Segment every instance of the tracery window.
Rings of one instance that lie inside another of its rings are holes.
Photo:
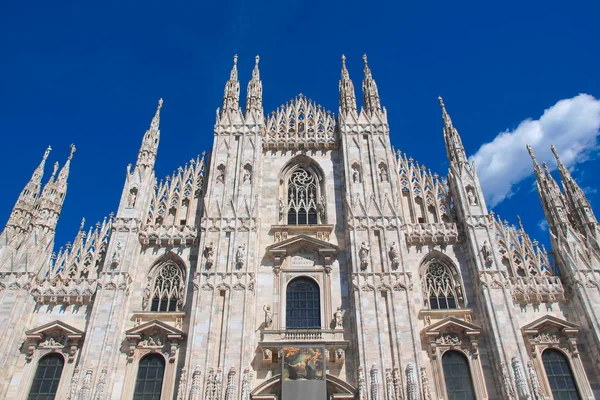
[[[476,400],[469,365],[467,360],[464,355],[457,351],[448,351],[443,354],[442,360],[447,397],[448,400]]]
[[[563,399],[580,399],[569,363],[567,359],[560,351],[549,349],[542,352],[542,358],[547,378],[549,382],[552,393],[554,399],[562,400]]]
[[[151,306],[151,311],[176,311],[181,310],[183,304],[184,288],[184,279],[182,270],[175,262],[169,261],[159,269],[154,279],[153,287],[151,295],[152,299]]]
[[[287,216],[289,225],[296,225],[317,224],[318,218],[317,208],[319,200],[318,198],[317,183],[316,177],[303,168],[299,168],[293,171],[288,181],[288,211]]]
[[[462,299],[462,290],[459,283],[455,278],[450,268],[438,261],[433,261],[428,266],[423,281],[423,290],[425,301],[425,306],[431,309],[454,309],[458,307]]]
[[[320,328],[320,293],[319,288],[316,282],[309,278],[296,278],[288,284],[286,294],[286,329],[311,329]]]
[[[138,372],[135,384],[135,390],[133,400],[161,400],[161,395],[165,366],[165,360],[161,355],[155,354],[150,354],[141,359],[139,363]]]
[[[64,365],[64,359],[60,354],[52,353],[40,359],[31,388],[29,393],[28,400],[54,400],[56,395]]]

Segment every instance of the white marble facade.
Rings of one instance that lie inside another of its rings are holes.
[[[358,109],[355,91],[343,59],[337,116],[300,94],[271,114],[264,114],[258,56],[242,110],[236,57],[214,128],[213,148],[158,182],[155,173],[162,99],[142,142],[135,166],[128,166],[118,212],[92,227],[82,226],[75,240],[54,253],[54,231],[66,192],[71,156],[59,173],[57,164],[48,184],[41,183],[48,151],[20,196],[0,237],[0,377],[0,398],[28,399],[39,367],[54,353],[63,364],[55,399],[134,399],[141,361],[157,355],[162,366],[162,399],[280,399],[281,347],[310,344],[326,346],[328,399],[392,400],[449,398],[447,361],[451,355],[465,363],[470,379],[470,399],[551,399],[553,386],[543,363],[551,352],[566,361],[579,399],[600,398],[600,237],[598,224],[586,197],[557,157],[563,190],[531,152],[542,204],[551,230],[552,256],[528,236],[522,226],[512,227],[487,209],[474,165],[469,164],[462,143],[441,99],[444,137],[450,169],[443,178],[391,147],[387,116],[365,55],[362,108]],[[318,288],[317,327],[290,330],[286,290],[295,279],[307,279]]]

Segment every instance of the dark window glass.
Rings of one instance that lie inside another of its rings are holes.
[[[298,278],[291,281],[287,288],[286,297],[286,327],[289,329],[301,329],[320,328],[320,295],[318,285],[312,279],[306,278]]]
[[[166,312],[167,311],[172,312],[177,311],[178,306],[182,304],[182,299],[183,293],[182,288],[184,280],[181,269],[173,263],[166,263],[159,271],[155,279],[154,284],[153,294],[150,311]]]
[[[165,366],[165,362],[162,356],[155,354],[146,356],[140,360],[137,377],[135,385],[135,392],[132,400],[160,400]]]
[[[559,351],[550,349],[543,352],[542,357],[546,373],[552,392],[553,398],[558,400],[569,399],[580,399],[575,383],[569,363],[565,356]]]
[[[476,399],[474,391],[468,362],[464,355],[456,351],[448,351],[443,355],[442,359],[446,390],[448,396],[448,400],[474,400]]]
[[[64,364],[64,358],[58,354],[50,354],[40,359],[28,398],[28,400],[51,400],[55,399],[56,394],[60,380]]]
[[[314,176],[302,168],[297,168],[292,174],[288,182],[288,199],[287,203],[288,211],[287,213],[289,225],[297,225],[318,224],[317,209],[317,181]]]

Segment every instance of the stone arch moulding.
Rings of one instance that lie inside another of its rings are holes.
[[[19,387],[19,392],[25,399],[29,392],[37,369],[39,360],[43,357],[51,353],[60,354],[65,360],[59,385],[56,394],[56,398],[66,398],[68,392],[70,380],[64,377],[71,377],[74,373],[77,355],[80,351],[83,343],[84,336],[84,332],[59,320],[56,320],[25,332],[26,339],[23,345],[27,362],[23,370],[23,373]]]
[[[538,378],[540,385],[540,390],[547,396],[551,397],[551,391],[550,384],[547,378],[542,358],[542,353],[548,349],[552,349],[560,351],[567,359],[570,364],[571,369],[579,395],[584,399],[592,399],[594,398],[579,352],[577,339],[579,334],[579,327],[578,325],[554,316],[546,315],[526,325],[521,328],[530,355],[534,373]]]
[[[486,399],[488,398],[483,371],[479,354],[479,339],[482,333],[482,328],[472,323],[463,321],[453,317],[448,317],[423,329],[422,334],[424,338],[423,343],[427,348],[431,360],[432,374],[436,392],[439,398],[447,398],[444,374],[443,372],[442,357],[445,352],[452,350],[458,351],[466,357],[469,365],[473,387],[478,399]]]
[[[282,374],[277,374],[256,387],[251,393],[251,400],[279,400],[280,398]],[[333,400],[354,400],[356,395],[356,390],[353,386],[342,380],[331,375],[327,374],[326,377],[328,396]]]

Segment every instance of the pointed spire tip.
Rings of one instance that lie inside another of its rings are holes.
[[[238,57],[237,53],[236,55],[235,53],[233,60],[234,58],[234,66],[237,65]]]
[[[260,59],[259,55],[256,55],[255,58],[255,64],[258,65],[260,60]]]

